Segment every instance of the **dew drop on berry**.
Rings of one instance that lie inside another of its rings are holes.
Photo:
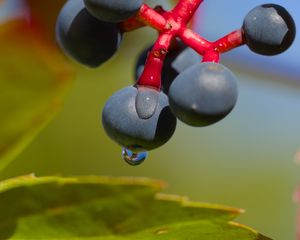
[[[136,111],[140,119],[147,119],[151,118],[154,114],[156,110],[158,104],[159,96],[159,91],[156,90],[151,88],[145,87],[138,87],[138,92],[135,101]]]
[[[144,161],[147,157],[148,153],[146,152],[134,152],[126,148],[123,148],[122,151],[122,155],[124,160],[130,165],[134,166],[139,165],[144,162]]]

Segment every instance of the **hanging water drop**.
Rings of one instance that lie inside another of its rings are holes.
[[[144,162],[144,161],[147,157],[148,153],[146,152],[134,152],[126,148],[123,148],[122,153],[123,159],[130,165],[134,166],[139,165]]]

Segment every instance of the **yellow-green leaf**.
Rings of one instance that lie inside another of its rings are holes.
[[[70,80],[71,72],[69,67],[64,61],[54,44],[43,38],[38,29],[24,21],[19,20],[5,23],[0,26],[0,110],[0,170],[6,166],[33,138],[42,127],[51,119],[61,106],[63,97],[71,82]]]
[[[202,203],[190,202],[188,198],[158,193],[163,186],[162,182],[146,179],[98,177],[73,177],[69,178],[51,177],[35,178],[33,175],[10,180],[0,183],[0,239],[90,239],[113,240],[133,240],[164,239],[214,240],[218,239],[227,240],[265,240],[270,239],[261,235],[248,227],[233,222],[234,218],[240,214],[242,210],[227,207]]]

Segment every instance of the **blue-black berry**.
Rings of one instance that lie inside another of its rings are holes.
[[[189,125],[194,126],[206,126],[214,123],[224,118],[234,107],[237,100],[238,92],[236,78],[228,68],[220,64],[209,62],[211,63],[199,63],[192,66],[181,73],[179,75],[172,84],[169,91],[169,103],[173,112],[180,120]]]
[[[117,24],[104,22],[97,19],[90,14],[86,9],[82,0],[70,0],[65,3],[58,17],[56,27],[56,37],[60,46],[66,54],[80,63],[90,67],[97,67],[112,57],[117,50],[122,38],[122,35]]]
[[[105,106],[102,113],[102,121],[104,129],[110,138],[122,146],[133,151],[138,152],[144,150],[150,150],[159,147],[168,141],[174,133],[176,126],[176,117],[172,114],[168,104],[168,97],[163,93],[159,91],[156,105],[153,114],[148,115],[147,118],[143,118],[138,115],[136,108],[136,98],[138,93],[138,89],[134,87],[126,87],[110,97]]]
[[[248,46],[251,50],[259,54],[266,55],[274,55],[282,53],[290,47],[294,40],[296,31],[295,26],[293,19],[286,9],[281,6],[274,4],[266,4],[257,7],[250,11],[245,18],[242,29],[243,29],[245,39]]]

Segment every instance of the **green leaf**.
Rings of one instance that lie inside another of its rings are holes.
[[[43,38],[38,28],[33,26],[22,20],[6,22],[0,26],[0,97],[0,171],[14,158],[53,117],[60,107],[64,96],[71,83],[71,72],[69,67],[62,58],[55,45]]]
[[[259,234],[248,227],[233,222],[234,218],[240,214],[242,210],[222,206],[192,202],[185,197],[157,193],[162,189],[162,182],[146,179],[98,177],[73,177],[69,178],[53,177],[37,178],[33,176],[27,176],[0,182],[0,239],[91,239],[112,240],[177,239],[214,240],[218,239],[227,240],[265,240],[269,239]]]

